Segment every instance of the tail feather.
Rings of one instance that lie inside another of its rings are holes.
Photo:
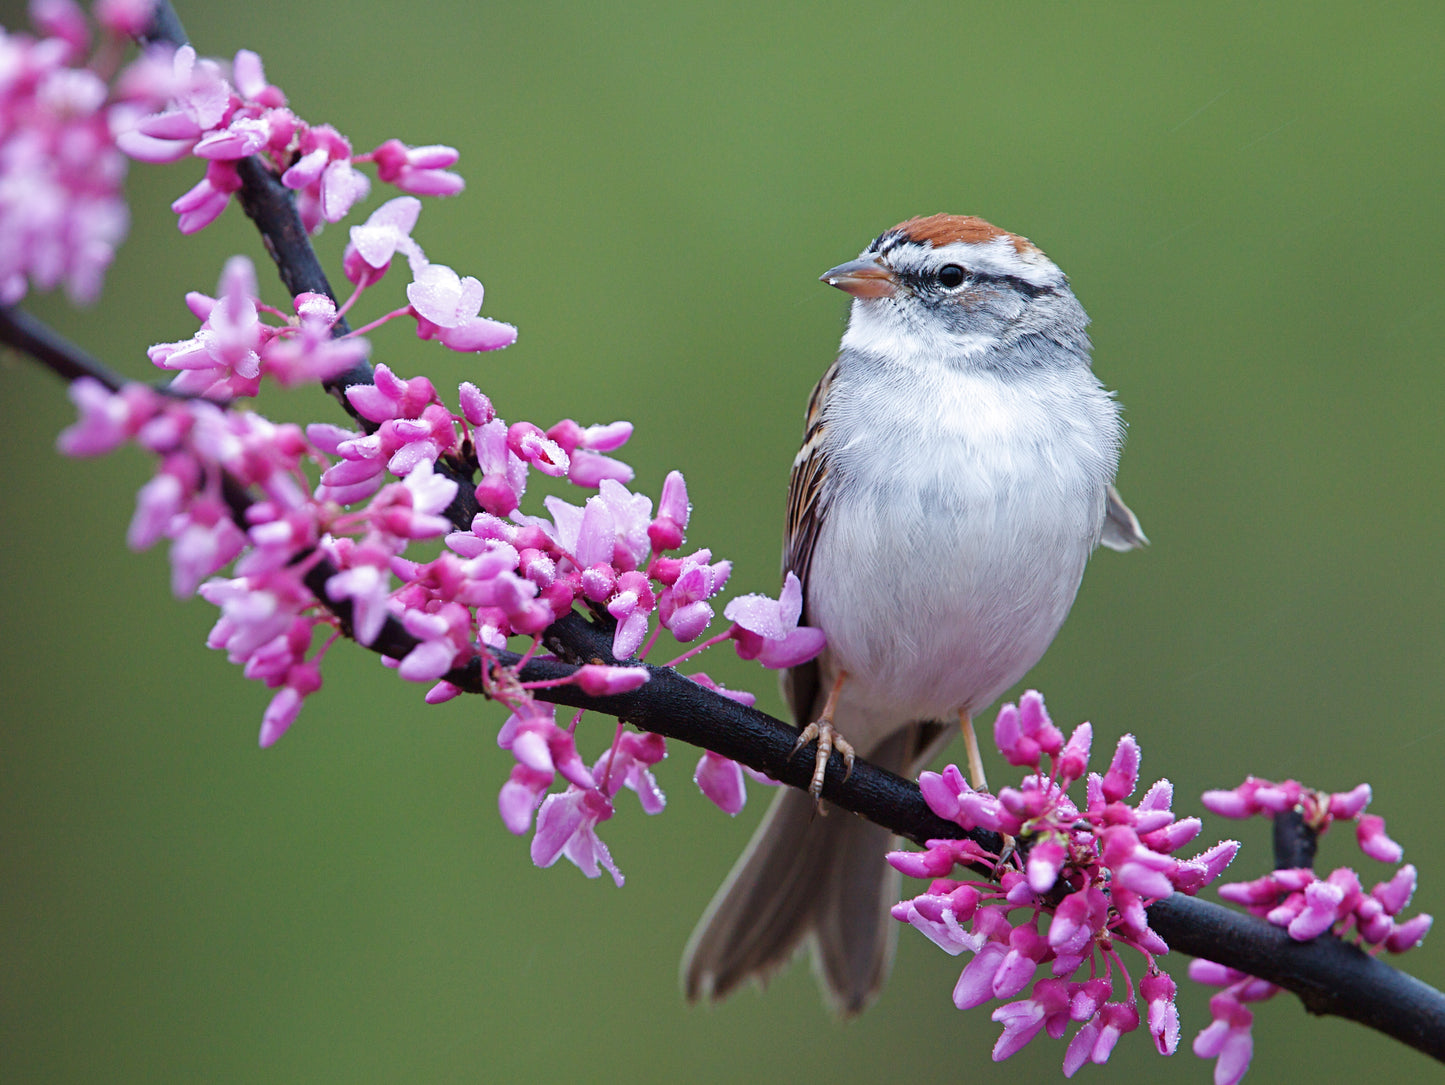
[[[750,978],[763,982],[790,959],[809,930],[829,857],[836,818],[818,818],[811,795],[789,788],[779,793],[753,838],[712,901],[687,944],[682,965],[683,985],[688,1000],[721,999]]]
[[[900,877],[882,858],[898,841],[884,829],[838,810],[834,815],[850,826],[833,844],[833,865],[826,875],[814,918],[813,939],[816,968],[824,994],[835,1011],[849,1016],[862,1011],[877,995],[890,972],[897,939],[897,925],[888,910],[899,899]]]
[[[682,963],[682,984],[688,1000],[719,1000],[750,979],[762,984],[789,961],[806,938],[812,942],[820,981],[830,1003],[842,1013],[858,1013],[874,998],[888,975],[896,942],[896,925],[887,914],[898,893],[898,877],[882,858],[895,841],[886,830],[831,805],[827,816],[820,816],[810,795],[790,788],[780,793],[690,938]],[[930,756],[944,730],[940,725],[914,724],[899,729],[868,755],[873,762],[893,771],[915,771],[920,760]]]

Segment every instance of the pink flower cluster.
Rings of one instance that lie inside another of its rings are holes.
[[[183,233],[197,232],[217,219],[241,184],[236,163],[258,154],[296,195],[298,210],[307,229],[314,232],[325,222],[338,222],[370,191],[370,179],[355,166],[367,162],[375,164],[382,181],[415,195],[453,195],[465,188],[463,180],[448,169],[459,158],[456,149],[443,146],[410,147],[392,138],[368,153],[355,154],[348,139],[330,125],[311,125],[287,108],[285,95],[266,80],[260,56],[245,49],[236,53],[228,79],[218,62],[198,58],[189,45],[168,53],[155,53],[150,60],[152,82],[165,88],[166,107],[139,117],[117,137],[120,149],[137,160],[169,163],[192,155],[208,163],[204,178],[172,204]]]
[[[128,226],[128,212],[121,191],[127,165],[112,135],[137,115],[160,107],[163,92],[146,78],[147,63],[140,61],[116,75],[116,61],[124,39],[142,29],[150,16],[150,0],[103,0],[93,9],[105,40],[92,57],[90,27],[81,8],[70,0],[36,0],[30,12],[41,37],[0,29],[0,192],[0,305],[18,302],[32,285],[44,291],[63,284],[73,302],[92,302]]]
[[[399,196],[378,208],[364,224],[353,227],[342,265],[356,289],[340,308],[324,295],[304,293],[294,299],[295,318],[260,302],[253,264],[245,257],[233,257],[222,274],[216,298],[191,291],[186,304],[203,324],[189,340],[153,345],[148,354],[156,366],[178,372],[173,389],[217,399],[254,396],[264,373],[287,386],[328,380],[365,359],[368,352],[361,334],[402,316],[415,320],[418,335],[460,352],[490,351],[511,345],[518,335],[514,326],[478,315],[484,296],[482,284],[471,276],[463,278],[448,266],[431,263],[411,234],[422,210],[419,199]],[[406,287],[409,303],[344,336],[334,339],[334,325],[369,289],[385,277],[397,252],[405,254],[414,280]],[[631,478],[630,469],[592,450],[621,444],[631,432],[629,424],[600,433],[592,430],[566,434],[584,461],[578,472],[596,482],[608,476]],[[358,385],[349,398],[358,415],[384,429],[403,417],[392,398],[399,394],[385,379],[374,388]],[[433,411],[428,419],[410,418],[389,438],[416,449],[429,442],[436,449],[444,440],[427,438],[425,426],[450,427],[445,411]],[[462,407],[480,419],[491,407],[474,389],[464,396]],[[408,399],[426,405],[433,391],[422,377]],[[281,327],[266,323],[261,315],[268,312],[289,322]],[[495,460],[494,441],[486,450]]]
[[[222,611],[209,642],[277,692],[262,718],[261,745],[274,744],[322,682],[318,664],[342,623],[320,604],[350,606],[350,634],[369,645],[392,618],[416,639],[413,649],[391,662],[405,679],[431,684],[428,702],[446,701],[461,692],[446,676],[519,635],[532,640],[580,601],[596,604],[618,617],[614,642],[619,659],[635,655],[656,614],[648,648],[663,628],[683,642],[697,639],[714,617],[709,598],[724,585],[729,567],[704,550],[669,558],[662,547],[681,543],[690,510],[681,474],[668,475],[657,516],[650,499],[607,477],[581,507],[548,496],[549,517],[479,511],[467,531],[455,530],[446,515],[460,484],[433,469],[441,458],[465,464],[493,456],[515,507],[533,467],[568,477],[578,464],[588,486],[597,465],[565,451],[621,444],[630,426],[583,427],[567,419],[545,432],[529,423],[505,424],[475,386],[462,385],[459,413],[445,408],[425,378],[404,380],[378,366],[376,384],[355,386],[346,393],[367,419],[384,419],[370,435],[320,423],[303,430],[198,399],[179,399],[133,384],[113,393],[91,379],[71,385],[82,418],[59,438],[63,452],[100,455],[131,439],[159,457],[158,473],[141,491],[128,540],[136,549],[170,538],[174,589],[179,595],[197,591]],[[484,658],[484,684],[513,711],[498,740],[518,762],[499,799],[503,821],[523,833],[540,804],[533,854],[543,866],[565,853],[587,872],[614,868],[594,833],[619,785],[638,790],[649,813],[661,808],[661,794],[644,769],[662,757],[662,739],[623,734],[592,770],[581,763],[573,737],[532,694],[539,686]],[[782,667],[821,647],[821,635],[796,625],[796,610],[753,595],[744,608],[761,633],[736,623],[706,644],[732,639],[745,657],[761,653]],[[694,776],[703,792],[731,814],[744,802],[740,767],[707,753]],[[583,666],[565,680],[599,697],[635,688],[649,677],[644,667]],[[225,487],[227,478],[262,496],[247,507],[239,527]],[[323,602],[310,591],[305,576],[324,558],[333,566]],[[441,554],[422,562],[404,556],[411,543],[445,537]],[[477,496],[495,503],[498,490],[483,471]],[[546,795],[559,772],[571,787],[565,795]],[[234,561],[232,577],[206,580]],[[775,648],[755,653],[759,635]],[[332,635],[316,649],[318,632]]]
[[[1396,918],[1408,905],[1416,887],[1417,870],[1408,863],[1366,893],[1358,873],[1348,867],[1339,867],[1323,878],[1308,868],[1279,869],[1252,881],[1224,884],[1219,891],[1222,899],[1244,906],[1249,912],[1283,928],[1297,941],[1308,941],[1327,933],[1354,940],[1369,952],[1403,953],[1421,944],[1434,919],[1424,912],[1399,923]],[[1308,830],[1322,835],[1336,819],[1355,820],[1357,844],[1366,855],[1380,862],[1395,863],[1403,859],[1403,849],[1386,834],[1384,819],[1364,812],[1373,795],[1367,783],[1346,792],[1329,793],[1307,788],[1292,779],[1281,783],[1251,777],[1232,790],[1206,791],[1202,801],[1214,813],[1234,819],[1299,811]],[[1238,1081],[1247,1069],[1252,1051],[1252,1013],[1245,1005],[1273,997],[1281,989],[1268,981],[1201,959],[1190,964],[1191,979],[1222,989],[1210,999],[1212,1022],[1195,1040],[1194,1051],[1201,1056],[1217,1058],[1216,1081],[1229,1085]]]
[[[555,707],[523,697],[497,737],[499,745],[512,753],[517,762],[499,796],[499,806],[505,827],[519,835],[525,834],[537,814],[531,854],[536,865],[547,868],[564,855],[590,878],[607,869],[619,887],[624,879],[595,829],[615,814],[613,799],[623,787],[635,793],[645,814],[661,813],[667,801],[650,768],[666,757],[666,742],[657,734],[633,733],[618,724],[611,747],[589,768],[575,749],[575,731],[583,713],[576,713],[567,728],[557,725]],[[693,775],[701,792],[729,814],[737,814],[745,803],[744,773],[771,785],[774,781],[709,750],[704,752]],[[650,676],[645,668],[591,666],[581,667],[574,679],[586,692],[603,695],[639,688]],[[691,679],[729,698],[750,705],[754,698],[746,692],[724,690],[702,673]],[[567,782],[565,791],[548,793],[558,774]],[[544,683],[530,683],[524,688],[535,689]]]
[[[264,304],[248,258],[228,261],[215,296],[192,292],[186,302],[201,326],[190,338],[151,347],[151,361],[176,375],[165,395],[134,385],[113,392],[90,380],[71,387],[82,417],[59,441],[72,455],[98,454],[131,439],[159,457],[158,473],[140,492],[129,541],[139,549],[169,538],[175,592],[199,592],[222,611],[208,642],[276,691],[262,718],[261,745],[277,741],[321,684],[320,659],[341,632],[373,645],[390,619],[412,636],[414,647],[389,662],[404,679],[429,683],[428,702],[442,702],[461,692],[446,676],[481,659],[484,688],[513,710],[501,736],[517,763],[499,798],[503,820],[523,833],[538,812],[533,857],[543,866],[565,854],[591,875],[615,868],[595,833],[620,785],[636,789],[649,813],[661,807],[648,767],[663,756],[662,740],[619,732],[604,760],[588,770],[575,747],[576,718],[564,732],[527,684],[489,655],[515,637],[530,639],[523,661],[536,652],[541,632],[581,603],[611,615],[617,659],[645,658],[663,629],[690,645],[706,631],[732,566],[704,549],[679,554],[691,508],[681,474],[668,475],[657,503],[628,489],[634,471],[613,455],[633,433],[627,421],[585,427],[568,418],[549,428],[498,418],[490,399],[469,381],[460,385],[456,410],[442,402],[430,380],[367,367],[366,331],[400,316],[414,320],[418,336],[466,352],[493,350],[515,342],[516,328],[482,316],[483,284],[429,259],[412,235],[422,204],[405,195],[385,203],[351,231],[342,266],[354,292],[339,308],[328,296],[303,292],[284,310]],[[372,161],[382,179],[415,194],[444,195],[461,191],[450,147],[410,148],[394,139],[361,156],[330,126],[310,126],[292,113],[252,52],[237,53],[229,82],[219,64],[186,49],[150,49],[126,73],[128,111],[113,124],[121,151],[151,162],[194,156],[209,162],[205,179],[173,205],[187,234],[212,222],[241,184],[235,163],[255,154],[293,190],[307,228],[344,217],[369,188],[356,164]],[[732,602],[729,629],[687,650],[674,664],[724,640],[770,667],[787,667],[818,654],[822,633],[799,625],[802,587],[791,577],[778,600],[752,595]],[[287,387],[344,376],[348,404],[361,427],[282,425],[211,402],[254,396],[267,378]],[[338,322],[389,270],[399,253],[410,268],[407,304],[339,337]],[[694,776],[703,793],[732,814],[746,801],[741,767],[705,754]],[[646,668],[592,666],[563,679],[597,695],[614,694],[648,680]],[[532,471],[596,491],[579,506],[549,495],[543,516],[521,511]],[[66,0],[42,0],[51,26],[75,38],[84,22]],[[465,483],[481,510],[467,523],[455,519],[456,497]],[[411,543],[441,539],[440,552],[422,561],[407,555]],[[320,599],[306,580],[322,560],[331,567]],[[67,39],[33,51],[70,57]],[[559,772],[570,790],[547,794]],[[208,579],[235,562],[230,578]]]
[[[920,777],[922,794],[933,812],[968,829],[1003,833],[1009,844],[997,855],[971,840],[932,840],[924,851],[890,853],[889,863],[908,876],[933,879],[926,891],[893,907],[894,917],[915,927],[950,954],[973,953],[954,988],[954,1003],[962,1010],[996,999],[1009,1000],[992,1015],[1003,1027],[992,1057],[1005,1060],[1042,1032],[1058,1040],[1077,1023],[1062,1064],[1068,1077],[1088,1062],[1106,1062],[1119,1038],[1144,1022],[1161,1054],[1172,1054],[1180,1040],[1174,982],[1156,961],[1169,948],[1148,925],[1146,906],[1177,891],[1192,894],[1217,877],[1237,852],[1238,842],[1224,841],[1192,858],[1179,859],[1172,854],[1199,834],[1200,820],[1172,814],[1172,785],[1160,780],[1131,806],[1138,779],[1139,749],[1131,735],[1121,739],[1105,773],[1087,773],[1093,728],[1081,723],[1067,739],[1048,717],[1041,695],[1031,691],[999,712],[993,732],[997,746],[1011,764],[1031,770],[1018,787],[1002,788],[997,796],[971,789],[956,766]],[[1126,946],[1144,959],[1137,995],[1145,1004],[1142,1019],[1133,981],[1120,953]],[[1084,805],[1079,807],[1066,792],[1087,774]],[[957,865],[984,872],[982,876],[957,878]],[[1047,967],[1048,976],[1036,979],[1039,967]]]
[[[1390,879],[1365,892],[1357,872],[1342,866],[1323,878],[1306,868],[1277,870],[1253,881],[1221,886],[1220,896],[1287,930],[1293,939],[1307,941],[1327,932],[1354,939],[1367,950],[1400,953],[1418,946],[1430,928],[1433,917],[1423,913],[1401,923],[1394,920],[1411,901],[1418,873],[1412,864],[1405,864]],[[1356,822],[1356,840],[1363,853],[1379,862],[1396,863],[1403,859],[1403,849],[1387,835],[1383,817],[1364,813],[1373,793],[1366,783],[1348,792],[1330,793],[1310,789],[1292,780],[1278,783],[1251,777],[1234,790],[1206,792],[1204,802],[1209,810],[1226,817],[1272,816],[1290,809],[1301,811],[1305,825],[1316,834],[1324,834],[1335,820],[1344,819]]]
[[[248,257],[234,256],[225,264],[215,298],[192,290],[185,299],[190,310],[203,323],[190,339],[154,345],[147,353],[157,367],[177,373],[169,388],[179,393],[219,400],[256,396],[264,375],[287,387],[328,380],[367,358],[367,341],[356,337],[333,338],[333,329],[339,316],[334,302],[324,294],[302,293],[293,300],[294,317],[262,305],[254,266]],[[261,318],[271,312],[284,322],[270,325]]]

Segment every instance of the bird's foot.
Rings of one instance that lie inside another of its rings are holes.
[[[830,719],[826,716],[807,725],[802,731],[793,749],[793,755],[815,739],[817,743],[814,772],[809,790],[816,800],[820,799],[827,766],[831,753],[835,750],[843,756],[845,765],[844,780],[852,774],[855,757],[854,747],[834,727]]]

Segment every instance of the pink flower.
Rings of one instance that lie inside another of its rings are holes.
[[[1006,1004],[993,1012],[992,1019],[1004,1025],[1004,1030],[995,1045],[992,1055],[994,1061],[1002,1061],[1024,1047],[1040,1031],[1048,1027],[1050,1035],[1060,1038],[1070,1021],[1069,1012],[1070,999],[1066,984],[1060,980],[1042,980],[1036,985],[1030,998]]]
[[[638,571],[628,571],[616,580],[617,590],[607,602],[607,610],[618,623],[614,634],[613,653],[617,659],[630,659],[641,645],[648,628],[649,616],[655,604],[655,598],[646,577]]]
[[[684,540],[684,533],[690,514],[691,507],[687,497],[685,482],[680,472],[672,471],[666,477],[658,505],[657,516],[648,527],[648,534],[655,551],[659,552],[679,547]]]
[[[371,645],[380,632],[387,616],[391,585],[387,551],[379,546],[367,546],[351,549],[344,560],[338,561],[339,571],[328,579],[326,586],[328,597],[337,602],[348,600],[352,607],[352,624],[356,640],[363,645]]]
[[[794,666],[813,658],[822,651],[826,641],[820,629],[798,625],[803,603],[801,584],[796,575],[789,571],[778,600],[757,594],[735,598],[725,607],[724,616],[737,626],[732,633],[738,655],[744,659],[757,658],[766,667],[780,669]]]
[[[119,392],[112,392],[94,378],[83,377],[69,384],[67,394],[80,413],[79,420],[60,434],[56,445],[62,453],[72,456],[93,456],[110,452],[134,436],[161,408],[164,402],[163,397],[139,383],[127,384]]]
[[[482,426],[492,421],[495,417],[495,411],[489,398],[470,382],[462,382],[459,386],[459,403],[466,420],[475,426]]]
[[[1124,946],[1141,953],[1149,969],[1137,988],[1146,1006],[1149,1031],[1161,1053],[1173,1053],[1179,1036],[1174,983],[1155,961],[1169,948],[1149,926],[1145,903],[1180,889],[1193,892],[1219,874],[1239,845],[1227,841],[1190,860],[1175,859],[1169,851],[1198,833],[1195,819],[1173,817],[1171,784],[1159,780],[1132,807],[1126,800],[1137,786],[1139,748],[1129,735],[1120,741],[1108,774],[1089,776],[1082,809],[1065,792],[1086,771],[1093,728],[1082,724],[1067,741],[1048,718],[1042,698],[1031,692],[1019,706],[1004,705],[994,729],[998,745],[1028,773],[1017,787],[1002,787],[996,796],[973,791],[956,765],[920,776],[919,787],[931,811],[968,829],[983,828],[1012,835],[1017,841],[1000,857],[971,840],[931,841],[923,852],[891,853],[889,863],[909,876],[933,879],[927,891],[893,907],[893,916],[916,927],[948,953],[972,952],[952,992],[955,1005],[964,1010],[996,998],[1013,999],[993,1014],[1004,1026],[994,1058],[1008,1058],[1041,1031],[1060,1039],[1071,1022],[1083,1022],[1065,1051],[1064,1070],[1069,1077],[1086,1062],[1105,1062],[1124,1033],[1137,1029],[1141,1020],[1132,983],[1123,976],[1123,998],[1118,998]],[[1243,985],[1241,998],[1267,997],[1268,991]],[[1086,967],[1090,979],[1066,982]],[[1348,883],[1340,882],[1345,900],[1353,899]],[[1051,977],[1035,979],[1042,965]],[[1046,935],[1038,926],[1049,915]]]
[[[584,665],[575,672],[574,679],[577,685],[592,696],[606,696],[631,691],[639,688],[649,680],[650,674],[646,668],[596,665]]]
[[[288,672],[284,684],[272,699],[264,713],[258,742],[262,748],[269,748],[286,732],[297,717],[306,696],[320,688],[323,682],[317,664],[308,662],[295,665]]]
[[[230,104],[230,88],[216,63],[207,59],[198,60],[194,49],[188,45],[174,51],[168,83],[162,84],[158,80],[152,85],[151,93],[166,94],[172,98],[169,108],[144,118],[133,129],[121,132],[117,139],[118,145],[127,155],[144,161],[157,162],[176,161],[190,153],[201,136],[221,125]]]
[[[1403,855],[1403,848],[1386,834],[1384,818],[1377,815],[1364,815],[1359,817],[1357,827],[1357,837],[1360,848],[1370,857],[1382,862],[1392,863],[1399,862]]]
[[[473,277],[460,278],[449,266],[429,264],[416,270],[414,280],[406,291],[418,324],[418,336],[424,339],[436,339],[452,349],[460,351],[487,351],[507,346],[516,341],[517,332],[514,326],[478,316],[484,293],[482,284]]]
[[[151,346],[147,354],[157,367],[178,372],[171,385],[178,391],[221,399],[254,395],[259,387],[261,352],[276,331],[260,321],[258,288],[254,267],[248,258],[239,255],[228,260],[221,274],[215,299],[195,293],[188,300],[193,310],[203,314],[201,327],[191,339]]]
[[[464,179],[446,169],[458,160],[460,153],[453,148],[441,145],[410,147],[395,139],[390,139],[381,144],[368,157],[377,164],[379,179],[406,191],[421,195],[447,196],[459,193],[465,188]]]
[[[1137,784],[1140,758],[1138,746],[1132,735],[1124,735],[1120,740],[1110,767],[1103,777],[1103,794],[1106,801],[1117,801],[1131,795]]]
[[[980,952],[988,943],[984,935],[967,931],[962,925],[971,921],[977,910],[981,893],[974,887],[940,879],[934,881],[926,893],[894,905],[891,910],[892,917],[913,926],[946,952],[955,956],[965,951]],[[989,996],[981,985],[978,989],[982,996],[973,1006],[987,1000]],[[980,981],[988,969],[986,965],[978,969]],[[955,1002],[961,997],[955,989]]]
[[[555,773],[559,772],[571,783],[585,789],[595,788],[594,776],[579,756],[572,733],[555,725],[555,708],[529,701],[510,716],[498,733],[497,742],[499,746],[512,752],[518,763],[546,776],[545,786],[550,786]]]
[[[507,428],[507,447],[531,466],[552,477],[558,477],[566,474],[569,467],[569,457],[560,445],[550,439],[536,425],[526,422],[516,422]]]
[[[975,954],[972,960],[964,967],[954,988],[953,999],[955,1006],[960,1009],[970,1009],[982,1004],[995,996],[995,978],[1003,962],[1010,952],[1006,942],[988,940]]]
[[[0,84],[0,158],[5,179],[0,188],[0,305],[18,302],[32,286],[45,291],[63,285],[73,302],[88,303],[97,296],[105,273],[128,227],[128,212],[121,192],[127,165],[112,133],[137,113],[160,105],[161,97],[136,89],[129,101],[84,64],[90,38],[82,11],[71,3],[32,4],[32,16],[45,37],[39,40],[21,33],[0,35],[5,56]]]
[[[616,739],[612,748],[599,759],[593,770],[593,777],[602,782],[601,791],[610,799],[624,786],[636,793],[643,811],[648,814],[659,814],[665,806],[666,799],[649,769],[666,757],[666,744],[662,737],[656,734],[623,731]]]
[[[305,226],[313,231],[321,221],[335,222],[345,217],[353,205],[369,193],[370,181],[353,166],[350,142],[330,125],[302,126],[299,141],[300,157],[282,173],[282,184],[300,193],[298,203]]]
[[[589,878],[598,878],[601,868],[608,870],[618,888],[624,884],[624,878],[611,858],[609,851],[596,834],[596,824],[613,817],[613,806],[599,791],[573,788],[564,793],[549,795],[542,804],[536,819],[537,825],[531,848],[532,861],[539,867],[550,867],[563,855],[572,862]]]
[[[1147,1005],[1147,1027],[1161,1055],[1172,1055],[1177,1049],[1180,1036],[1180,1023],[1177,1005],[1175,1001],[1176,986],[1172,978],[1165,972],[1151,972],[1140,981],[1140,993]]]
[[[434,681],[442,677],[470,653],[468,636],[470,616],[465,607],[455,604],[444,604],[432,613],[409,609],[402,616],[403,625],[419,642],[400,663],[398,671],[402,678],[412,681]]]
[[[499,794],[499,812],[506,828],[516,835],[523,835],[531,827],[533,814],[541,803],[554,778],[552,773],[534,769],[519,762],[513,768],[507,782],[503,786]]]
[[[1010,764],[1022,766],[1036,764],[1041,754],[1059,754],[1064,744],[1063,734],[1052,724],[1044,710],[1042,697],[1035,690],[1025,691],[1017,707],[1006,704],[1000,711],[995,722],[995,742]]]
[[[705,601],[724,588],[731,571],[731,563],[726,561],[712,563],[710,550],[702,550],[683,559],[672,582],[661,593],[658,606],[660,622],[682,643],[689,643],[703,632],[714,616],[713,608]],[[652,530],[649,525],[649,539]]]
[[[711,751],[705,751],[698,763],[693,776],[694,781],[705,796],[727,814],[734,816],[744,808],[747,796],[742,768],[738,763]]]
[[[494,418],[485,424],[479,425],[472,435],[482,475],[475,492],[479,505],[489,513],[498,516],[505,516],[516,510],[527,486],[528,465],[507,445],[507,425],[500,419]]]
[[[372,384],[351,386],[345,393],[349,402],[362,417],[378,423],[397,418],[415,419],[420,417],[425,408],[437,401],[436,389],[427,378],[421,376],[405,379],[397,377],[385,364],[376,366]]]
[[[373,271],[384,272],[398,251],[409,260],[414,273],[426,267],[426,258],[420,247],[411,237],[421,210],[421,201],[411,197],[398,197],[386,202],[374,211],[363,224],[350,228],[351,250]]]
[[[1214,1077],[1215,1085],[1234,1085],[1242,1079],[1252,1058],[1252,1030],[1253,1014],[1233,999],[1221,994],[1210,1000],[1210,1008],[1214,1021],[1195,1038],[1193,1052],[1201,1058],[1217,1059]]]
[[[382,489],[372,501],[367,511],[372,523],[382,532],[408,539],[434,538],[447,532],[452,525],[442,514],[454,498],[459,486],[456,482],[434,472],[430,461],[423,459],[412,468],[403,482],[392,484]]]
[[[261,350],[261,368],[264,373],[273,377],[284,387],[326,382],[364,361],[369,353],[369,345],[364,339],[333,336],[332,331],[337,319],[336,306],[330,298],[320,294],[302,293],[294,299],[296,318],[293,323],[278,331]]]
[[[611,479],[621,483],[629,483],[635,474],[627,464],[600,453],[617,449],[631,436],[633,427],[630,422],[622,421],[584,428],[571,419],[564,419],[546,432],[546,437],[555,443],[568,457],[567,477],[576,485],[587,487],[598,487],[603,479]]]

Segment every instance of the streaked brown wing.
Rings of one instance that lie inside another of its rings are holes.
[[[807,597],[810,567],[823,512],[826,469],[822,455],[822,445],[827,423],[822,407],[838,368],[835,361],[815,387],[810,397],[806,417],[803,444],[794,461],[790,478],[783,550],[783,573],[793,572],[802,583],[804,606],[800,624],[808,623]],[[783,677],[783,690],[795,720],[800,726],[814,717],[819,681],[818,664],[816,660],[790,669]]]

